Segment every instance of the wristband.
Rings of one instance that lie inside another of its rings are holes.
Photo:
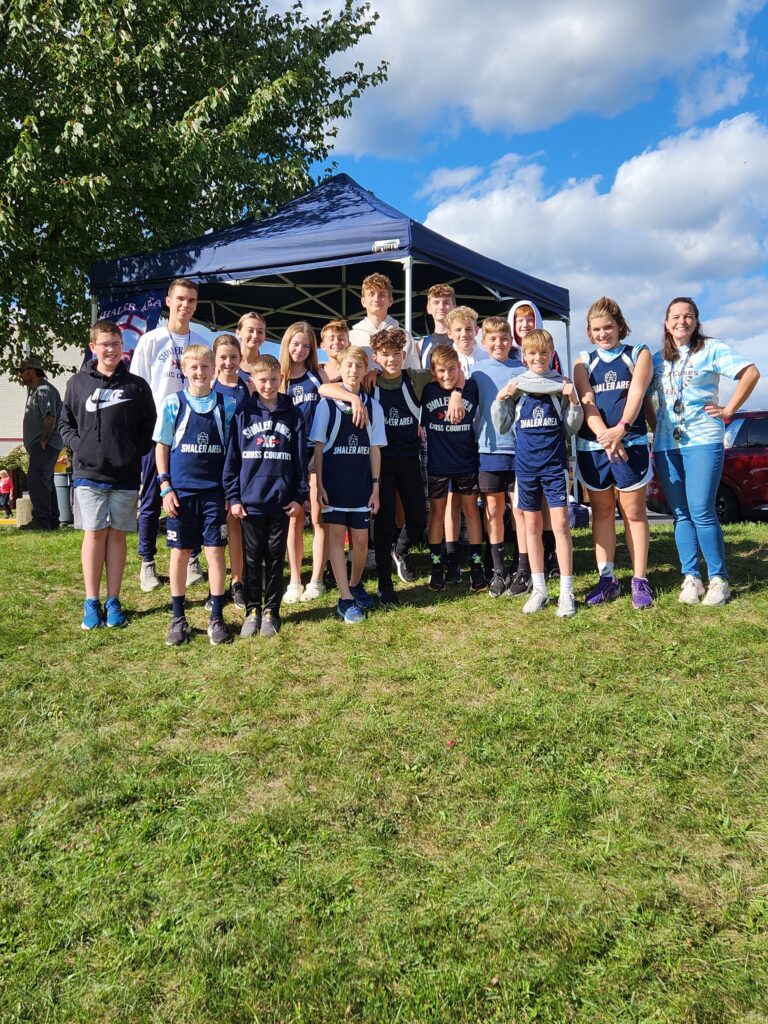
[[[168,495],[169,493],[173,493],[174,492],[174,488],[173,487],[169,487],[164,490],[161,491],[160,494],[161,499]]]
[[[169,474],[159,474],[157,477],[158,484],[161,484],[167,481],[170,482],[171,478]]]
[[[378,478],[372,478],[372,484],[380,484],[380,477],[376,477]]]
[[[456,386],[452,388],[452,392],[455,393],[463,394],[463,387]]]
[[[626,434],[627,431],[628,433],[631,428],[631,424],[625,421],[622,421],[621,424],[623,427]]]

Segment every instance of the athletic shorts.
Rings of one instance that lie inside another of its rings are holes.
[[[581,451],[577,452],[576,477],[588,490],[599,491],[609,490],[613,487],[620,491],[631,491],[639,489],[648,484],[653,474],[649,446],[644,444],[626,446],[625,450],[628,457],[626,462],[622,459],[614,462],[610,461],[605,451]]]
[[[350,510],[330,509],[322,511],[322,517],[323,523],[327,525],[331,524],[344,525],[349,529],[358,530],[368,530],[370,525],[371,516],[370,511]]]
[[[478,495],[480,491],[477,472],[469,474],[442,476],[428,476],[428,495],[430,499],[440,499],[445,497],[449,492],[461,495]]]
[[[542,496],[544,496],[550,509],[567,507],[568,501],[569,482],[567,469],[562,467],[554,467],[546,472],[532,476],[522,476],[518,473],[515,486],[514,507],[523,511],[540,512],[542,508]]]
[[[205,547],[224,547],[227,543],[227,532],[225,502],[223,491],[215,490],[179,497],[179,509],[176,517],[167,517],[167,545],[172,548],[195,549],[201,545]]]
[[[514,469],[503,471],[485,471],[481,468],[478,474],[479,489],[482,494],[512,492],[515,485],[515,473]]]
[[[74,510],[75,528],[85,531],[97,531],[109,528],[122,532],[137,532],[138,490],[117,489],[110,487],[94,487],[78,484],[74,489]]]

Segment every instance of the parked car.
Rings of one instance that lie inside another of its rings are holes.
[[[718,517],[722,523],[736,522],[745,517],[759,516],[768,512],[768,411],[747,411],[738,413],[726,424],[724,466],[716,498],[716,508]],[[649,509],[655,512],[670,515],[670,510],[654,469],[654,476],[648,487],[647,502]]]

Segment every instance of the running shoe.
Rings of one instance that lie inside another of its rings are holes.
[[[260,637],[272,637],[278,635],[280,628],[280,619],[278,614],[268,609],[264,611],[261,623],[260,632]]]
[[[588,606],[593,607],[612,601],[619,597],[621,593],[621,588],[617,579],[613,576],[603,576],[601,575],[596,586],[588,595],[585,602]]]
[[[189,560],[187,567],[186,587],[188,587],[204,581],[206,577],[200,564],[199,556],[192,556]]]
[[[557,617],[564,618],[574,617],[576,611],[575,596],[572,591],[564,592],[559,595],[558,604],[556,611]]]
[[[336,609],[336,616],[346,623],[351,624],[356,624],[365,621],[366,617],[365,613],[354,600],[348,600],[340,599],[337,604]]]
[[[411,564],[410,556],[408,552],[398,554],[393,546],[392,553],[392,559],[398,576],[403,583],[412,583],[416,581],[417,575]]]
[[[81,624],[81,630],[88,631],[104,626],[104,619],[100,603],[98,599],[88,598],[83,605],[84,614]]]
[[[140,589],[146,593],[150,592],[162,586],[162,581],[157,574],[154,560],[147,562],[142,562],[140,572]]]
[[[191,629],[185,616],[181,616],[173,619],[165,641],[167,646],[179,646],[190,642],[191,638]]]
[[[210,644],[214,646],[228,643],[232,641],[232,637],[221,618],[212,619],[207,628]]]
[[[521,570],[517,570],[512,575],[508,586],[504,596],[511,597],[521,596],[530,592],[532,585],[532,581],[530,572]]]
[[[247,613],[240,631],[240,638],[249,639],[259,634],[261,626],[261,613],[258,609],[254,608]]]
[[[689,574],[684,577],[680,590],[678,602],[688,605],[697,605],[706,592],[700,577]]]
[[[365,611],[369,610],[375,606],[375,599],[366,591],[361,581],[358,585],[350,586],[350,591],[355,601],[361,609]]]
[[[731,593],[727,579],[718,576],[713,576],[709,582],[708,590],[703,598],[701,603],[706,606],[724,606],[731,598]]]
[[[116,597],[108,597],[105,603],[105,609],[106,625],[111,628],[122,628],[128,625],[128,621],[122,610],[120,600]]]
[[[533,614],[538,612],[548,605],[550,600],[547,592],[534,589],[522,609],[524,614]]]
[[[647,579],[643,578],[633,577],[631,581],[632,604],[634,609],[644,609],[652,606],[653,602],[653,597],[651,589]]]

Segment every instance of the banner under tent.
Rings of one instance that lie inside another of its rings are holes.
[[[482,317],[502,314],[517,299],[531,299],[539,308],[544,319],[565,322],[570,368],[569,293],[566,289],[528,275],[468,249],[427,228],[383,202],[345,174],[338,174],[260,220],[251,218],[164,250],[95,264],[90,272],[95,311],[119,308],[138,294],[162,291],[174,277],[183,276],[195,281],[201,290],[195,319],[215,331],[233,328],[243,313],[254,309],[265,317],[270,336],[277,338],[292,321],[306,320],[318,329],[330,319],[343,318],[353,323],[364,315],[359,298],[361,281],[370,273],[381,272],[392,280],[394,303],[390,313],[416,335],[430,332],[424,313],[427,289],[438,282],[453,285],[458,303],[473,306]]]

